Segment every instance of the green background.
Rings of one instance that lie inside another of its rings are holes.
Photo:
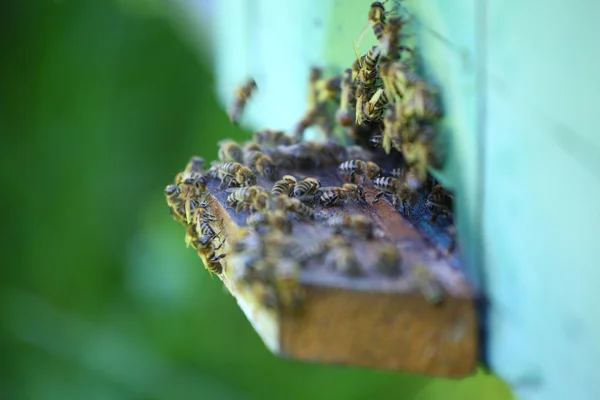
[[[215,98],[209,52],[199,53],[182,37],[182,29],[151,13],[127,12],[115,2],[42,2],[34,8],[17,3],[3,5],[0,24],[3,28],[1,78],[0,161],[2,165],[2,249],[3,259],[1,295],[2,372],[0,387],[1,399],[253,399],[285,398],[360,399],[510,399],[507,387],[482,371],[476,378],[454,381],[348,368],[306,364],[278,358],[270,354],[218,279],[210,279],[194,252],[185,248],[182,229],[170,218],[162,191],[194,153],[211,160],[216,154],[216,142],[225,137],[248,138],[248,132],[232,128]]]

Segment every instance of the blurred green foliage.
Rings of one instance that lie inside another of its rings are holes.
[[[220,281],[210,278],[193,251],[185,249],[182,228],[173,221],[164,202],[163,189],[194,153],[212,160],[220,138],[246,138],[248,133],[231,127],[215,99],[208,55],[189,49],[174,26],[157,17],[126,14],[114,2],[39,2],[35,9],[17,2],[4,4],[0,15],[3,31],[1,75],[0,161],[2,168],[2,301],[2,371],[0,391],[1,399],[318,399],[427,399],[506,399],[509,391],[495,379],[484,375],[458,382],[339,367],[313,365],[277,358],[268,352]]]

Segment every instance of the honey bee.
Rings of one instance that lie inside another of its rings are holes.
[[[272,212],[268,212],[256,213],[249,216],[246,221],[247,225],[257,231],[264,226],[268,226],[276,229],[281,231],[285,233],[291,233],[292,229],[292,224],[286,212],[282,210],[273,210]]]
[[[318,192],[321,187],[321,183],[316,179],[308,177],[300,181],[295,184],[293,192],[294,196],[298,198],[303,200],[308,199],[318,193]]]
[[[391,278],[400,274],[402,260],[395,244],[391,243],[385,243],[379,250],[375,264],[375,269],[380,273]]]
[[[350,175],[350,182],[354,184],[356,175],[363,176],[363,180],[367,179],[371,180],[380,175],[382,171],[378,165],[373,162],[369,161],[366,162],[362,160],[357,159],[343,162],[338,168],[338,170],[342,176]]]
[[[236,162],[228,162],[226,163],[215,164],[211,170],[221,181],[221,188],[226,184],[230,186],[233,184],[241,186],[251,186],[256,184],[256,177],[252,171],[247,167]]]
[[[281,196],[274,197],[273,201],[276,206],[290,212],[292,212],[302,217],[310,219],[314,219],[314,212],[312,208],[303,203],[297,198],[291,198],[284,195],[279,195]]]
[[[338,240],[332,240],[330,243],[331,248],[325,257],[324,263],[326,267],[350,277],[357,277],[363,274],[361,265],[352,247],[348,244]]]
[[[426,300],[433,305],[440,305],[444,300],[445,294],[442,286],[428,268],[423,264],[418,264],[412,268],[412,276]]]
[[[189,176],[196,176],[200,175],[200,176],[204,174],[205,162],[204,158],[203,158],[199,156],[193,156],[188,163],[183,173]]]
[[[249,79],[245,84],[236,91],[235,99],[233,104],[229,111],[229,116],[230,120],[234,125],[238,124],[241,117],[248,101],[256,90],[257,89],[257,85],[254,79]]]
[[[384,109],[388,102],[388,99],[383,88],[379,88],[368,102],[364,104],[363,108],[363,112],[364,116],[367,121],[377,121],[381,119],[384,111]]]
[[[377,202],[383,195],[392,195],[393,205],[395,208],[399,199],[400,200],[403,212],[406,215],[410,215],[410,209],[417,201],[415,189],[406,184],[404,180],[402,181],[398,179],[390,177],[379,177],[373,181],[374,187],[380,191],[375,197],[373,203]],[[408,211],[406,211],[406,206],[408,206]]]
[[[453,213],[453,195],[442,187],[440,184],[436,184],[431,192],[428,197],[426,202],[426,206],[435,211],[429,222],[433,224],[439,215],[442,214],[447,215]]]
[[[414,118],[422,120],[435,120],[441,118],[441,111],[435,102],[432,93],[426,84],[423,81],[419,81],[406,90],[406,95],[405,97],[403,115],[405,119]]]
[[[384,30],[382,37],[378,39],[380,43],[381,52],[386,60],[399,60],[401,51],[405,51],[413,54],[413,50],[406,46],[400,44],[400,38],[403,36],[401,32],[403,27],[408,21],[404,20],[399,16],[394,16],[389,18]]]
[[[224,243],[224,238],[221,242],[217,247],[213,247],[212,243],[212,239],[205,235],[204,235],[195,240],[195,247],[198,254],[205,262],[205,266],[211,275],[214,273],[218,275],[223,272],[223,267],[220,260],[221,260],[227,256],[224,253],[219,255],[216,254],[216,250],[220,249]]]
[[[274,185],[271,191],[271,195],[274,196],[285,195],[290,196],[293,194],[293,190],[297,182],[296,178],[290,175],[284,175],[281,180],[277,181]]]
[[[242,149],[240,145],[234,141],[229,139],[218,142],[219,146],[218,157],[221,162],[232,162],[243,163],[243,153]]]
[[[346,69],[341,81],[340,107],[336,112],[336,119],[339,124],[344,127],[348,127],[354,124],[354,120],[350,113],[351,101],[354,97],[354,93],[353,93],[356,89],[353,84],[352,79],[352,69]]]
[[[345,183],[342,187],[333,187],[321,188],[322,192],[321,196],[319,200],[325,206],[331,206],[335,205],[339,201],[344,201],[351,200],[366,203],[363,187],[359,185],[349,183]]]
[[[251,207],[259,211],[266,209],[268,205],[268,195],[265,193],[263,188],[259,186],[248,186],[234,189],[228,189],[231,193],[226,200],[227,204],[232,207],[236,207],[236,212],[240,212],[242,210],[246,210]]]
[[[273,275],[274,285],[277,292],[279,302],[283,309],[298,312],[304,298],[304,291],[300,282],[300,266],[296,260],[289,258],[279,259],[275,266]]]
[[[294,138],[285,134],[286,132],[267,129],[253,133],[255,142],[259,145],[265,145],[269,147],[277,146],[282,145],[286,146],[294,144]]]
[[[384,113],[383,120],[384,128],[381,140],[381,146],[388,155],[391,151],[392,147],[401,153],[402,150],[402,141],[401,137],[402,127],[402,120],[399,115],[398,110],[402,111],[401,104],[390,104]]]
[[[305,243],[301,244],[298,244],[292,249],[291,254],[292,258],[303,264],[307,262],[312,259],[318,258],[325,254],[329,248],[330,244],[328,241],[318,241],[307,245]]]
[[[181,196],[181,188],[177,185],[168,185],[164,190],[166,197],[167,203],[175,220],[185,225],[186,223],[185,215],[179,211],[180,208],[185,200]]]
[[[269,180],[273,180],[277,179],[278,172],[276,167],[272,159],[264,153],[259,153],[254,159],[253,167],[259,174],[263,176]]]
[[[333,234],[341,234],[343,233],[367,239],[372,239],[374,236],[374,226],[372,221],[364,215],[360,214],[346,214],[344,215],[338,215],[328,221],[329,225],[333,228]]]

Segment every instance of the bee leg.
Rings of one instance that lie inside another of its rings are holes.
[[[225,243],[225,239],[224,237],[218,246],[214,248],[215,251],[220,249],[223,245]],[[223,254],[222,254],[223,256],[225,255]]]
[[[350,177],[350,181],[351,183],[355,183],[355,171],[352,171]]]
[[[429,222],[431,224],[435,223],[436,220],[440,213],[440,212],[438,209],[432,216]]]
[[[372,202],[372,204],[373,204],[379,201],[381,197],[386,193],[382,191],[377,194]]]

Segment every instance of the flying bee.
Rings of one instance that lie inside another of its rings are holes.
[[[317,179],[308,177],[300,181],[295,184],[293,192],[294,196],[302,200],[308,199],[318,193],[318,192],[321,187],[321,183]]]
[[[296,312],[299,311],[301,305],[304,298],[304,291],[302,286],[300,283],[300,265],[296,260],[289,258],[279,259],[274,268],[273,275],[274,285],[277,291],[277,294],[280,305],[285,309]]]
[[[434,101],[433,96],[427,85],[423,81],[419,81],[411,87],[407,89],[404,104],[403,116],[407,119],[414,118],[421,120],[437,120],[442,116],[441,111]]]
[[[276,207],[283,209],[287,211],[292,212],[302,217],[310,219],[314,219],[314,210],[302,202],[297,198],[291,198],[284,195],[279,195],[281,196],[274,197],[273,201]]]
[[[253,133],[255,142],[259,145],[266,145],[267,147],[271,147],[275,146],[282,145],[286,146],[294,144],[294,138],[285,134],[286,132],[267,129]]]
[[[257,85],[254,79],[249,79],[245,84],[236,91],[234,103],[233,104],[229,111],[229,116],[230,120],[234,125],[238,124],[241,117],[248,101],[256,90],[257,89]]]
[[[320,202],[325,206],[331,206],[335,205],[339,201],[345,201],[349,200],[358,201],[362,203],[366,203],[365,195],[362,186],[354,184],[349,183],[345,183],[342,187],[331,187],[321,188],[322,193],[320,198]]]
[[[284,175],[281,180],[278,180],[274,185],[271,191],[271,195],[274,196],[285,195],[290,196],[293,194],[293,190],[297,182],[296,178],[290,175]]]
[[[391,151],[392,147],[401,153],[402,150],[402,141],[401,137],[402,125],[402,121],[398,114],[401,112],[402,108],[401,104],[390,104],[383,115],[383,120],[384,128],[381,140],[381,146],[388,155]]]
[[[391,243],[385,243],[379,250],[375,263],[375,268],[379,273],[389,277],[394,277],[400,274],[401,270],[401,264],[402,260],[397,248],[395,244]]]
[[[221,179],[221,186],[227,183],[231,186],[233,184],[240,186],[251,186],[256,184],[256,177],[250,168],[247,167],[236,162],[227,162],[229,163],[217,164],[216,174],[218,178]]]
[[[350,245],[339,239],[332,239],[329,244],[331,248],[325,257],[324,263],[326,267],[350,277],[357,277],[363,274],[361,265],[354,251]]]
[[[381,38],[378,38],[380,45],[382,55],[385,57],[385,60],[399,60],[402,51],[405,51],[414,54],[412,49],[406,46],[400,45],[400,38],[404,36],[401,32],[403,27],[408,21],[404,20],[399,16],[393,16],[388,20]]]
[[[266,213],[265,212],[252,214],[248,217],[246,221],[247,225],[257,231],[262,227],[266,226],[274,228],[285,233],[291,233],[292,229],[292,224],[288,216],[287,212],[280,210],[276,210]]]
[[[363,176],[363,181],[367,179],[372,180],[376,177],[380,175],[382,171],[378,165],[373,162],[369,161],[366,162],[362,160],[356,159],[352,160],[346,161],[339,165],[338,170],[342,176],[350,176],[350,182],[354,184],[356,175]]]
[[[447,216],[448,214],[452,214],[453,210],[453,195],[442,187],[440,184],[436,184],[431,192],[428,197],[426,202],[426,206],[435,211],[430,221],[433,224],[439,215],[439,214],[443,214]]]
[[[337,121],[341,126],[346,127],[353,125],[354,120],[351,116],[350,112],[351,102],[354,96],[353,92],[357,89],[353,86],[352,79],[352,69],[346,69],[341,81],[340,107],[336,112],[336,117]]]
[[[268,204],[268,195],[265,193],[263,188],[259,186],[248,186],[234,189],[228,189],[231,193],[226,200],[227,204],[232,207],[236,207],[236,212],[240,212],[242,210],[246,210],[251,207],[252,207],[259,211],[264,210]]]
[[[291,251],[292,258],[303,264],[310,260],[319,258],[325,254],[329,248],[330,244],[328,241],[317,241],[310,244],[302,243],[303,244],[298,243]]]
[[[374,224],[367,216],[360,214],[346,214],[344,215],[338,215],[328,221],[328,223],[333,229],[333,234],[346,234],[368,239],[372,239],[374,236]]]
[[[185,225],[186,223],[185,215],[179,211],[184,201],[184,200],[181,196],[181,188],[177,185],[168,185],[164,190],[166,197],[167,203],[175,220]]]
[[[422,294],[428,302],[434,305],[439,305],[443,302],[445,295],[444,289],[440,283],[428,268],[423,264],[418,264],[412,268],[412,276]]]
[[[218,157],[221,162],[232,162],[243,163],[243,153],[242,148],[239,144],[229,138],[218,143],[219,145]]]

